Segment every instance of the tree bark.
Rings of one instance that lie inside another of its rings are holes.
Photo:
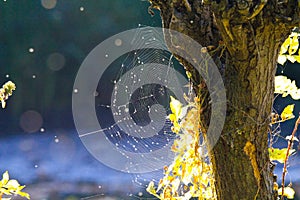
[[[160,10],[164,28],[172,29],[190,36],[209,51],[219,67],[224,79],[227,98],[227,105],[226,122],[220,138],[210,154],[216,181],[215,181],[218,199],[223,200],[247,199],[274,200],[277,192],[273,190],[273,176],[270,166],[268,151],[268,130],[274,95],[274,80],[278,53],[281,44],[288,35],[294,26],[299,26],[300,15],[298,1],[294,0],[279,1],[241,0],[226,1],[222,0],[215,1],[185,0],[150,0],[152,7]],[[177,57],[186,68],[192,72],[192,80],[197,87],[201,82],[201,78],[186,61]],[[209,121],[209,103],[207,99],[201,118],[204,124],[208,127]],[[166,41],[171,51],[173,46],[170,41]],[[201,95],[206,92],[202,87]]]

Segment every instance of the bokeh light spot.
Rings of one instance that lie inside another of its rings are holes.
[[[51,54],[50,54],[46,61],[47,67],[54,71],[57,71],[63,68],[65,64],[65,58],[62,54],[58,53],[53,53]]]
[[[34,144],[35,143],[33,139],[28,139],[26,140],[22,140],[19,145],[19,149],[25,152],[28,151],[32,150],[32,148]]]
[[[122,44],[122,40],[120,39],[116,39],[115,42],[116,47],[117,46],[121,46]]]
[[[57,0],[41,0],[41,2],[42,6],[46,9],[51,9],[55,8],[56,4],[57,4]]]
[[[27,50],[31,53],[35,52],[34,51],[34,47],[33,49],[32,47]]]
[[[31,110],[24,112],[21,116],[20,121],[20,125],[23,130],[28,133],[32,133],[38,131],[41,127],[43,123],[43,120],[41,115],[37,112],[33,110]]]

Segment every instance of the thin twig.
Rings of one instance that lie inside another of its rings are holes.
[[[286,156],[284,162],[284,166],[282,176],[282,191],[281,200],[284,200],[284,192],[285,182],[285,178],[287,170],[287,164],[289,156],[289,152],[293,145],[293,140],[295,135],[297,131],[298,126],[300,123],[300,115],[295,123],[294,129],[291,136],[290,140],[288,142],[288,146]]]

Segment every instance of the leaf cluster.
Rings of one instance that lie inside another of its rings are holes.
[[[11,81],[9,81],[5,83],[2,87],[1,89],[0,87],[0,99],[2,106],[2,108],[5,108],[6,102],[6,101],[9,97],[10,96],[11,96],[13,92],[16,88],[15,84]]]
[[[0,200],[9,200],[12,198],[2,198],[3,194],[8,195],[19,195],[28,199],[30,199],[30,195],[28,193],[21,191],[25,188],[24,184],[23,186],[19,184],[17,180],[11,179],[10,181],[9,176],[9,175],[7,171],[4,173],[3,174],[2,179],[0,182]]]
[[[300,63],[300,54],[299,43],[300,33],[299,33],[295,31],[294,30],[284,42],[281,47],[280,52],[278,58],[278,63],[282,65],[283,65],[287,62],[285,61],[289,61],[293,63],[297,62]]]
[[[150,182],[147,188],[149,193],[162,200],[173,200],[177,199],[186,200],[196,196],[199,199],[216,199],[216,195],[214,185],[214,179],[211,165],[207,160],[207,156],[205,153],[205,144],[200,142],[201,132],[200,119],[199,121],[200,112],[199,99],[195,97],[194,102],[188,102],[188,106],[183,106],[179,101],[172,97],[171,96],[170,106],[172,113],[169,117],[173,124],[173,131],[177,134],[177,138],[173,142],[172,150],[176,155],[171,165],[164,168],[164,177],[159,182],[156,189],[154,182]]]

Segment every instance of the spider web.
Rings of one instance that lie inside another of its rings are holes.
[[[183,93],[189,94],[188,80],[181,65],[175,60],[170,52],[162,50],[160,46],[165,45],[163,36],[154,29],[143,27],[136,32],[133,42],[134,46],[144,47],[150,44],[158,48],[142,48],[138,50],[133,50],[115,60],[105,72],[99,82],[95,96],[96,108],[98,120],[105,134],[107,139],[119,149],[121,154],[128,159],[128,169],[137,168],[141,167],[133,163],[129,154],[125,152],[136,153],[150,153],[164,148],[169,151],[176,136],[171,130],[172,123],[166,118],[171,112],[169,105],[171,95],[180,100],[184,104]],[[158,181],[163,175],[162,168],[158,163],[165,157],[156,157],[155,153],[151,160],[145,160],[149,169],[145,171],[154,171],[149,173],[135,174],[133,177],[133,183],[144,188],[149,181]]]

